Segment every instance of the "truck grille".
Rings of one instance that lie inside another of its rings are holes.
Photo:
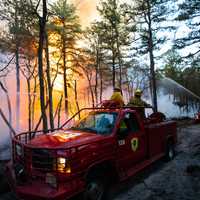
[[[55,169],[54,168],[54,159],[53,157],[48,150],[40,149],[32,149],[32,167],[39,170],[43,170],[47,171]]]

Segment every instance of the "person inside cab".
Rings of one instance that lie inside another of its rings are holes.
[[[113,93],[110,99],[112,101],[116,103],[117,106],[118,104],[121,108],[124,104],[124,102],[121,89],[119,88],[114,88],[114,89]]]
[[[134,97],[131,97],[129,103],[128,102],[127,106],[134,107],[141,107],[137,109],[139,110],[138,111],[142,114],[141,115],[144,119],[145,115],[144,107],[145,109],[145,107],[149,107],[150,105],[148,103],[141,99],[142,93],[143,92],[139,89],[137,89],[134,94]]]

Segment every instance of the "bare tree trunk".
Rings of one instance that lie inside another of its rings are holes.
[[[46,32],[45,36],[46,36],[45,38],[46,42],[46,46],[45,50],[46,56],[47,70],[46,68],[47,81],[48,89],[49,105],[49,117],[51,130],[55,129],[54,128],[54,124],[53,111],[53,104],[52,89],[51,78],[50,69],[49,54],[49,48],[48,37],[48,33]]]
[[[54,115],[54,120],[55,122],[55,118],[56,118],[58,113],[58,109],[60,101],[59,101],[56,107]]]
[[[68,91],[67,76],[67,66],[66,61],[67,63],[66,52],[66,40],[65,36],[66,38],[65,33],[65,21],[62,22],[63,28],[62,43],[63,43],[62,46],[63,44],[62,48],[63,62],[63,74],[64,90],[64,95],[65,109],[65,113],[68,118],[69,109],[68,104]]]
[[[17,31],[15,33],[15,49],[16,65],[16,126],[17,130],[19,129],[20,115],[20,74],[19,57],[19,45],[18,30],[19,26],[18,17],[18,3],[16,0],[15,5],[15,26]]]
[[[129,100],[132,95],[131,93],[132,93],[130,86],[130,82],[128,78],[128,72],[126,75],[127,86],[128,98]]]
[[[121,53],[120,49],[119,38],[117,37],[116,41],[117,39],[116,44],[117,42],[117,49],[118,53],[117,51],[118,55],[119,67],[120,72],[119,70],[119,86],[121,90],[122,88],[122,60]],[[115,30],[117,35],[118,36],[119,36],[118,30],[116,26]]]
[[[16,61],[16,88],[17,86],[16,91],[16,127],[18,131],[20,124],[19,126],[20,118],[20,73],[19,58],[19,48],[17,40],[16,43],[16,49],[15,53]]]
[[[80,110],[78,99],[77,88],[77,82],[75,79],[74,88],[75,100],[77,108],[78,113]],[[81,117],[80,116],[80,112],[79,115],[79,120]]]
[[[99,67],[100,62],[99,57],[99,42],[98,40],[97,51],[96,49],[97,53],[96,58],[95,73],[95,94],[96,106],[98,103],[98,81]]]
[[[101,68],[101,66],[99,70],[100,72],[100,102],[102,102],[103,88],[103,74],[102,76],[103,73]]]
[[[89,84],[89,88],[92,100],[92,106],[95,107],[95,102],[94,95],[92,87],[91,80],[88,74],[88,72],[86,72],[86,76]]]
[[[31,119],[32,123],[31,121],[32,127],[33,130],[34,126],[35,121],[34,123],[35,119],[35,108],[36,94],[37,83],[37,79],[38,78],[34,77],[34,85],[33,94],[34,94],[31,107]]]
[[[96,64],[95,75],[95,96],[96,106],[98,103],[98,68]]]
[[[91,106],[90,95],[90,90],[91,89],[87,88],[87,98],[88,106],[90,107]]]
[[[38,56],[38,67],[40,91],[40,103],[42,119],[43,124],[43,128],[44,132],[47,132],[48,128],[47,118],[46,114],[45,105],[45,97],[44,80],[43,63],[43,50],[45,35],[45,28],[46,24],[47,10],[46,0],[43,0],[43,17],[39,17],[39,25],[40,29],[39,34],[39,39]]]
[[[63,95],[61,96],[58,106],[59,104],[58,109],[58,129],[60,126],[61,112],[62,103]]]
[[[112,74],[113,80],[112,78],[113,90],[115,87],[115,78],[116,80],[115,73],[116,73],[115,70],[115,52],[113,49],[112,62]],[[114,47],[113,46],[113,48],[114,48]]]
[[[37,131],[39,127],[41,122],[42,122],[42,113],[37,124],[36,123],[36,128],[35,126],[34,131]],[[45,110],[46,110],[49,104],[49,101],[47,101],[45,106]],[[48,128],[47,130],[44,132],[48,132]]]
[[[119,66],[120,72],[119,72],[120,74],[119,77],[120,75],[119,80],[119,86],[122,91],[122,67],[121,58],[119,58],[119,64],[120,62]]]
[[[3,112],[1,113],[2,117],[8,126],[10,130],[10,134],[11,136],[13,131],[12,128],[13,130],[12,125],[12,113],[11,104],[7,89],[6,89],[2,83],[3,82],[0,82],[0,86],[6,95],[8,107],[9,119],[9,120],[8,122],[6,117],[6,120],[4,116],[3,117]]]
[[[153,38],[151,20],[150,5],[149,0],[147,2],[148,7],[148,11],[147,15],[148,19],[148,27],[149,39],[148,46],[149,50],[150,64],[150,71],[152,91],[153,102],[154,112],[157,112],[157,101],[156,80],[155,69],[155,65],[153,51]]]
[[[68,115],[68,108],[69,110],[68,105],[68,93],[67,78],[67,72],[66,59],[65,46],[65,42],[64,40],[63,49],[63,74],[64,90],[64,95],[65,109],[65,113],[67,117]]]
[[[5,115],[1,109],[0,107],[0,115],[8,127],[10,131],[10,136],[13,137],[13,135],[16,135],[16,133],[12,126],[7,119]]]
[[[28,95],[28,130],[31,131],[32,130],[31,117],[31,93],[30,95],[31,92],[30,79],[27,79],[27,83]]]

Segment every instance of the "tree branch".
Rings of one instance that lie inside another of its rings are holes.
[[[0,72],[4,71],[10,64],[15,57],[15,55],[13,55],[13,56],[6,65],[7,66],[4,66],[1,70],[0,68]]]

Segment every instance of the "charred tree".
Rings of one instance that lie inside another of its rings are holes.
[[[63,57],[63,81],[64,85],[63,83],[64,91],[64,95],[65,109],[65,113],[67,117],[68,115],[68,91],[67,76],[67,68],[66,59],[67,61],[66,56],[66,51],[65,53],[66,49],[66,41],[64,36],[63,41],[63,47],[62,51]]]
[[[153,38],[152,27],[151,10],[151,6],[149,0],[147,0],[147,17],[146,21],[148,25],[148,33],[149,37],[148,42],[148,47],[150,62],[150,78],[152,94],[153,104],[154,112],[157,112],[157,90],[156,81],[155,68],[154,55],[153,53],[154,49]]]
[[[1,111],[1,115],[3,119],[8,126],[10,130],[10,135],[12,135],[12,132],[15,136],[15,131],[13,132],[13,131],[14,129],[12,127],[12,114],[11,103],[10,98],[8,94],[8,90],[4,87],[3,83],[0,81],[0,86],[2,90],[3,90],[6,95],[8,107],[9,119],[9,121],[8,121],[3,112],[4,111]]]
[[[75,99],[77,110],[78,113],[80,110],[78,99],[77,85],[77,81],[75,79],[74,84],[74,91]],[[81,116],[80,118],[80,112],[78,115],[80,120]]]
[[[44,132],[47,132],[48,129],[47,118],[45,107],[45,96],[44,79],[43,61],[43,50],[44,46],[45,34],[46,28],[45,30],[46,25],[47,13],[47,7],[46,0],[43,0],[42,11],[43,15],[42,17],[38,15],[39,19],[39,38],[38,55],[38,72],[39,78],[40,96],[40,104],[42,120],[43,124],[43,128]]]
[[[53,99],[52,92],[53,90],[51,80],[50,64],[49,57],[49,49],[48,34],[46,30],[45,34],[46,48],[45,47],[46,61],[46,71],[47,81],[48,91],[49,107],[49,113],[50,127],[52,131],[54,129],[54,125],[53,108]]]

